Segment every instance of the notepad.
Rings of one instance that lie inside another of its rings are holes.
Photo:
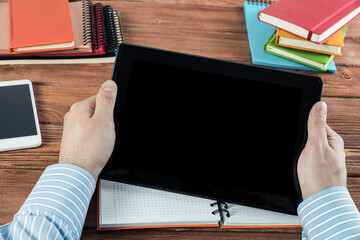
[[[98,230],[109,230],[139,228],[176,227],[211,227],[232,228],[263,227],[300,227],[300,222],[298,216],[286,214],[265,210],[234,204],[217,202],[213,200],[181,194],[139,186],[105,180],[101,179],[98,186]]]
[[[325,43],[321,44],[317,44],[295,35],[278,28],[276,38],[276,45],[291,48],[327,54],[339,56],[341,55],[341,49],[344,45],[344,38],[346,35],[346,31],[348,27],[345,28],[338,32],[330,38]]]
[[[290,59],[290,60],[298,62],[323,71],[326,71],[330,63],[334,57],[334,55],[324,54],[315,52],[307,51],[279,46],[275,44],[276,40],[276,31],[274,31],[273,35],[270,37],[265,46],[265,51],[286,58]]]
[[[104,6],[100,3],[93,4],[91,0],[77,0],[69,2],[72,23],[75,39],[75,48],[73,49],[51,51],[22,53],[9,53],[9,11],[7,2],[0,2],[0,29],[5,30],[0,32],[0,65],[15,64],[75,64],[98,63],[113,63],[117,48],[124,40],[120,15],[118,11],[112,9],[111,6]]]
[[[33,52],[57,50],[72,49],[75,47],[73,30],[72,26],[68,0],[58,0],[54,1],[40,0],[23,1],[19,0],[9,0],[9,10],[10,52]]]
[[[259,20],[271,25],[282,29],[313,42],[320,44],[324,43],[325,41],[347,25],[357,17],[360,13],[360,0],[338,0],[334,1],[324,0],[278,0],[272,5],[260,12],[258,16]]]
[[[310,71],[314,71],[318,72],[321,71],[293,61],[277,56],[271,54],[264,51],[264,46],[267,41],[276,29],[276,28],[265,23],[260,22],[258,19],[258,12],[265,8],[270,5],[269,4],[258,2],[246,1],[244,4],[244,11],[247,31],[252,59],[253,64],[265,66],[276,67],[280,68],[301,70]],[[336,72],[336,67],[334,61],[332,60],[328,68],[327,72],[333,73]]]

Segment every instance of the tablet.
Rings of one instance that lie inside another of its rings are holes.
[[[111,158],[102,172],[100,178],[168,190],[217,200],[230,202],[292,214],[296,214],[296,209],[302,198],[297,177],[297,161],[306,141],[306,127],[308,114],[311,108],[321,97],[322,81],[319,77],[231,62],[127,44],[120,44],[112,77],[118,86],[118,92],[114,115],[116,131],[116,142]]]
[[[37,114],[33,91],[32,84],[29,80],[16,80],[14,81],[10,81],[0,82],[0,151],[5,151],[26,148],[36,147],[41,145],[41,137]]]

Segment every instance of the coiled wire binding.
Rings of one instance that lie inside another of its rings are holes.
[[[117,48],[124,40],[123,32],[121,23],[121,19],[119,13],[111,8],[111,6],[104,6],[100,3],[93,4],[91,0],[83,0],[82,12],[83,16],[83,41],[85,45],[91,42],[93,50],[98,49],[102,46],[105,47],[106,53],[116,53]]]
[[[259,5],[260,3],[260,5],[264,4],[269,5],[273,2],[269,0],[270,1],[264,0],[247,0],[247,2],[254,5]]]
[[[115,20],[113,12],[114,12],[111,6],[105,6],[104,9],[104,15],[106,23],[106,37],[107,43],[106,41],[107,50],[110,52],[115,53],[117,49],[119,40],[117,35],[116,32],[116,27]]]
[[[102,45],[106,47],[107,46],[106,41],[107,41],[105,33],[104,19],[103,6],[101,3],[96,3],[94,6],[94,16],[93,20],[94,22],[93,29],[94,27],[94,32],[96,32],[96,38],[97,39],[93,38],[95,44],[93,44],[93,49],[97,49]]]
[[[119,12],[118,11],[114,11],[113,13],[114,17],[116,33],[118,42],[118,45],[120,45],[120,44],[125,42],[122,26],[121,17]]]
[[[92,43],[93,29],[92,22],[93,14],[93,10],[92,12],[93,5],[91,1],[89,0],[83,0],[82,5],[82,11],[83,31],[83,44],[86,45],[90,43]]]
[[[225,219],[224,214],[225,212],[225,216],[229,218],[230,217],[230,213],[228,209],[228,206],[226,202],[218,201],[215,202],[211,203],[210,206],[213,207],[217,206],[217,209],[213,211],[212,212],[213,216],[214,215],[218,213],[219,213],[220,217],[219,225],[222,226],[224,222]]]

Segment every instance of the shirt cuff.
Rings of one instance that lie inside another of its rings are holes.
[[[34,212],[46,215],[55,215],[67,223],[72,229],[73,233],[79,237],[80,237],[84,223],[89,204],[96,187],[96,183],[91,174],[81,167],[71,164],[63,163],[48,166],[45,170],[18,213],[23,215]]]
[[[344,237],[359,236],[360,215],[346,187],[340,186],[327,188],[311,196],[305,200],[299,205],[297,210],[303,229],[304,234],[310,239],[320,238],[321,239],[343,239]]]

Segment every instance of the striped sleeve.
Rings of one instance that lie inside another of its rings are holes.
[[[70,164],[55,164],[46,168],[42,175],[19,211],[14,217],[12,222],[0,227],[0,239],[80,239],[89,203],[94,192],[96,184],[94,179],[87,171],[80,167]]]
[[[360,214],[351,197],[346,187],[336,186],[338,187],[332,187],[321,191],[309,197],[298,206],[298,213],[303,229],[303,239],[322,239],[320,240],[329,239],[360,239]]]

